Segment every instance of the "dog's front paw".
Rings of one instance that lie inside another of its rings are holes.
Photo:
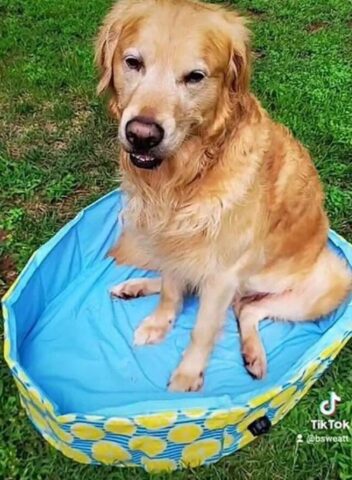
[[[160,343],[165,337],[171,328],[173,323],[173,318],[169,317],[160,318],[160,316],[156,314],[146,318],[142,323],[136,330],[134,334],[134,345],[136,346],[151,345]]]
[[[143,284],[141,281],[131,282],[133,281],[128,281],[115,286],[110,290],[111,296],[117,298],[124,299],[122,300],[127,300],[144,296],[143,288]]]
[[[204,373],[196,370],[194,371],[179,367],[173,374],[170,381],[169,386],[169,391],[174,392],[195,392],[199,391],[202,387],[204,382]]]
[[[242,347],[242,353],[245,366],[247,370],[253,377],[257,379],[263,379],[266,375],[267,369],[267,365],[266,354],[259,338],[253,336],[245,340]]]

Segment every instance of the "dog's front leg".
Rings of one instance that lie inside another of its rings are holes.
[[[236,290],[236,282],[232,275],[215,275],[214,277],[206,281],[200,290],[200,307],[195,327],[192,333],[192,340],[186,351],[180,364],[172,376],[169,387],[170,391],[183,392],[197,391],[202,387],[204,378],[204,371],[207,365],[208,359],[211,353],[219,331],[223,325],[226,316],[226,312],[232,301]]]
[[[172,327],[176,319],[178,313],[182,307],[183,295],[183,286],[167,274],[163,274],[162,276],[159,305],[153,314],[146,318],[136,330],[134,336],[134,345],[139,346],[150,344],[156,344],[161,342]]]

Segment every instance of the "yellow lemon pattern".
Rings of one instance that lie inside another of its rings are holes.
[[[298,388],[294,385],[284,390],[275,397],[270,403],[270,407],[275,408],[280,406],[291,399],[292,396],[296,393],[297,389]]]
[[[235,409],[228,411],[221,411],[211,414],[208,418],[205,423],[205,427],[210,430],[222,429],[229,425],[234,425],[238,423],[246,416],[247,410],[245,409]]]
[[[140,451],[151,457],[157,456],[164,452],[167,446],[166,442],[163,440],[155,437],[141,436],[132,438],[129,442],[129,449],[134,450]]]
[[[17,388],[22,396],[27,399],[29,398],[27,389],[16,379],[15,380],[15,381]]]
[[[249,402],[249,406],[252,408],[256,408],[263,405],[264,404],[280,393],[281,389],[280,388],[276,388],[264,393],[264,394],[258,396]]]
[[[20,403],[23,408],[26,408],[26,402],[24,397],[20,394],[19,399],[20,397]]]
[[[2,306],[2,308],[3,318],[6,323],[7,326],[7,322],[9,317],[7,308],[4,303]]]
[[[240,449],[244,447],[253,441],[255,438],[251,433],[250,431],[246,430],[243,434],[238,444],[238,448]]]
[[[104,427],[107,432],[119,435],[132,436],[136,431],[136,427],[132,421],[127,419],[121,418],[112,418],[106,422]]]
[[[58,417],[57,416],[57,421],[61,424],[67,424],[75,422],[77,418],[77,416],[73,414],[65,414],[67,415],[62,415]]]
[[[304,388],[299,392],[300,398],[307,394],[310,389],[315,382],[315,379],[313,379],[305,383]]]
[[[17,374],[20,381],[24,384],[28,384],[30,383],[28,378],[27,376],[22,369],[19,369],[18,373]]]
[[[168,427],[172,425],[176,422],[177,418],[177,413],[173,412],[165,412],[158,415],[140,416],[136,417],[135,421],[139,426],[143,427],[148,430],[159,430]]]
[[[232,447],[235,442],[235,440],[234,436],[228,433],[225,433],[224,438],[224,449],[228,449]]]
[[[280,420],[295,406],[297,401],[298,401],[299,395],[295,395],[291,400],[280,407],[276,412],[274,416],[271,421],[273,425],[277,423]]]
[[[91,441],[99,440],[105,437],[105,435],[104,431],[99,428],[92,425],[85,424],[81,423],[75,423],[71,428],[71,433],[76,437],[82,440],[93,440]]]
[[[220,411],[218,412],[212,413],[208,418],[205,423],[205,427],[210,430],[222,429],[228,425],[228,411]]]
[[[95,415],[84,415],[84,419],[88,422],[86,423],[95,423],[100,422],[105,420],[105,418],[101,416]]]
[[[203,434],[203,430],[200,426],[196,424],[192,424],[188,425],[182,425],[174,427],[168,434],[168,440],[175,443],[191,443],[198,439]]]
[[[248,412],[248,410],[244,409],[236,408],[238,409],[233,409],[229,411],[228,422],[229,422],[228,425],[235,425],[241,421],[246,415]]]
[[[65,455],[73,460],[77,461],[78,463],[87,464],[91,463],[91,460],[88,455],[87,455],[81,451],[78,450],[67,446],[62,446],[62,451]]]
[[[206,416],[207,410],[199,408],[200,409],[198,409],[194,408],[196,409],[190,409],[183,411],[183,415],[191,419],[196,419],[201,418]]]
[[[182,454],[182,461],[185,466],[193,468],[201,465],[205,463],[206,461],[219,454],[221,450],[221,445],[219,441],[215,439],[209,439],[204,440],[200,440],[190,445],[184,447]]]
[[[30,404],[27,404],[27,408],[29,415],[37,426],[41,429],[45,430],[48,429],[48,424],[45,418],[35,407]]]
[[[149,473],[171,472],[175,470],[176,470],[177,466],[176,462],[170,459],[163,459],[159,460],[153,459],[149,459],[145,457],[144,456],[141,460],[142,464]]]
[[[60,451],[64,450],[62,444],[49,434],[45,432],[44,431],[43,436],[51,446],[55,448]]]
[[[326,359],[331,357],[335,357],[342,347],[343,345],[341,341],[335,341],[320,354],[320,359]]]
[[[305,370],[301,380],[303,382],[310,379],[315,373],[319,368],[321,365],[321,363],[319,362],[313,362]]]
[[[266,409],[261,409],[254,412],[249,415],[241,422],[237,425],[237,430],[240,432],[244,432],[247,428],[250,425],[256,420],[266,415]]]
[[[104,464],[111,465],[117,463],[126,462],[130,460],[131,456],[127,450],[120,446],[112,442],[108,441],[101,441],[93,444],[92,449],[92,455],[95,460]]]
[[[55,412],[53,404],[48,400],[46,399],[44,399],[43,404],[44,402],[44,407],[45,409],[50,415],[55,416]]]
[[[11,347],[10,342],[8,338],[5,338],[4,343],[4,357],[7,362],[10,360],[10,353]]]
[[[34,404],[40,409],[44,408],[43,407],[43,402],[40,395],[38,391],[32,387],[29,387],[28,390],[29,397]]]
[[[66,443],[70,443],[73,442],[73,436],[69,433],[65,431],[61,428],[58,425],[54,420],[48,418],[48,422],[52,430],[56,436],[58,438],[62,441]]]

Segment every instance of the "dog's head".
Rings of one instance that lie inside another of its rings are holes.
[[[107,16],[99,34],[96,46],[96,58],[101,74],[98,90],[99,94],[108,89],[112,96],[110,105],[113,113],[120,121],[119,133],[120,141],[136,167],[151,169],[157,167],[164,161],[172,157],[186,141],[195,136],[208,136],[218,128],[231,109],[248,90],[250,65],[249,34],[242,16],[215,5],[203,4],[195,0],[120,0]]]

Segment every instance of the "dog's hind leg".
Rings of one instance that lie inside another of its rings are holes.
[[[325,250],[305,279],[283,293],[270,294],[258,300],[244,304],[238,313],[243,357],[246,368],[255,378],[263,378],[266,373],[266,355],[258,331],[259,322],[268,317],[276,320],[299,321],[313,321],[332,312],[347,296],[351,290],[351,273],[345,264],[331,252]]]

